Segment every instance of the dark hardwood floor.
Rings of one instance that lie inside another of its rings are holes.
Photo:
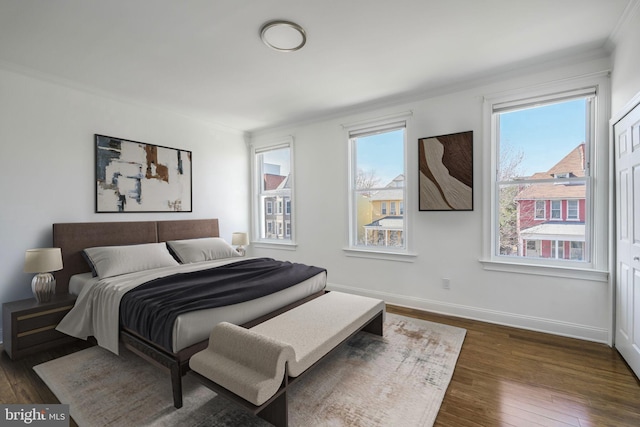
[[[616,350],[601,344],[429,313],[389,305],[387,311],[468,329],[467,334],[452,378],[436,421],[435,426],[573,426],[577,427],[598,426],[640,426],[640,383]]]
[[[458,362],[435,425],[440,426],[572,426],[576,427],[599,426],[640,426],[640,383],[617,352],[605,345],[462,319],[432,314],[389,305],[388,311],[395,313],[465,328],[467,333]],[[35,365],[87,347],[87,343],[77,342],[16,361],[10,360],[4,351],[0,357],[0,403],[57,403],[56,398],[32,370]]]

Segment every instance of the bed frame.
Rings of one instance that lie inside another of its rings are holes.
[[[82,251],[87,247],[126,245],[163,242],[171,240],[176,240],[207,237],[219,237],[218,219],[196,219],[192,220],[124,222],[60,223],[53,224],[53,246],[61,248],[64,268],[54,273],[56,278],[56,293],[68,293],[69,280],[72,275],[89,272],[89,266],[82,256]],[[146,360],[170,372],[171,377],[174,405],[177,409],[182,407],[182,378],[189,370],[188,362],[192,355],[208,346],[208,340],[195,344],[176,353],[169,352],[128,329],[122,329],[120,335],[125,347]],[[247,323],[241,326],[251,327],[323,294],[322,291]]]

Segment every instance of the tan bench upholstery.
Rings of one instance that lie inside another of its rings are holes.
[[[228,323],[221,323],[211,331],[209,347],[193,356],[190,361],[190,367],[195,372],[256,406],[263,405],[288,383],[288,377],[298,377],[341,343],[376,320],[378,324],[371,331],[381,335],[385,306],[382,300],[337,292],[330,292],[324,295],[277,316],[248,330]]]

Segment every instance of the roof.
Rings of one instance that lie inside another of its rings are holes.
[[[572,199],[585,198],[586,185],[573,182],[565,184],[559,183],[523,184],[523,188],[515,198],[516,200],[535,199]],[[546,172],[539,172],[532,175],[528,180],[534,180],[551,179],[558,175],[567,174],[571,177],[584,177],[586,161],[584,153],[585,144],[581,143],[562,159]]]
[[[270,174],[264,174],[265,190],[273,190],[278,188],[285,179],[286,178],[285,176]]]
[[[579,223],[575,222],[547,222],[522,230],[520,234],[521,238],[525,240],[554,240],[577,241],[585,241],[585,225],[583,222]]]
[[[403,216],[386,216],[364,226],[366,228],[394,229],[403,229]]]
[[[373,201],[400,200],[404,200],[404,176],[405,175],[401,174],[396,177],[382,189],[372,194],[370,198]]]
[[[285,189],[290,189],[291,187],[291,182],[290,177],[291,175],[290,174],[285,177],[282,178],[284,178],[277,188],[278,190]]]

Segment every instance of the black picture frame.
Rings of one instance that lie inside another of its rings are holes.
[[[95,213],[109,213],[138,212],[142,213],[161,212],[192,212],[192,151],[183,150],[103,135],[95,134]]]

